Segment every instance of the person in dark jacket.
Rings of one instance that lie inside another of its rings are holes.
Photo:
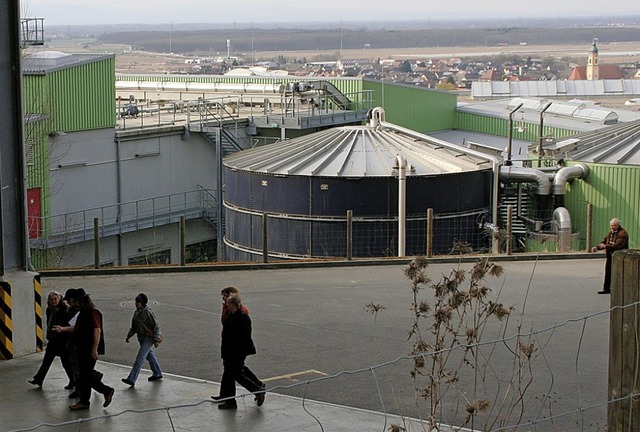
[[[627,231],[621,227],[621,221],[617,218],[615,218],[610,221],[610,230],[605,237],[602,242],[592,248],[592,251],[602,250],[606,250],[605,277],[604,275],[603,289],[597,293],[599,294],[610,294],[612,266],[612,257],[613,253],[619,250],[628,249],[629,239]]]
[[[265,392],[262,386],[248,377],[245,373],[245,360],[247,356],[256,354],[256,349],[252,337],[251,318],[242,311],[242,304],[239,296],[235,294],[229,296],[227,300],[228,316],[225,320],[222,332],[221,353],[224,368],[219,396],[213,396],[214,400],[222,402],[217,408],[222,409],[237,409],[237,403],[234,397],[236,393],[235,383],[236,382],[255,395],[255,399],[259,407],[263,405],[265,398]]]
[[[133,366],[128,376],[121,381],[133,387],[139,375],[141,368],[145,361],[148,361],[153,374],[147,381],[157,381],[163,378],[162,371],[153,348],[157,348],[162,340],[162,336],[159,323],[154,313],[148,306],[148,298],[146,294],[140,293],[135,298],[135,305],[136,309],[133,315],[131,326],[126,337],[126,342],[129,343],[130,338],[136,335],[140,346]]]
[[[80,310],[74,326],[54,328],[54,331],[68,332],[72,331],[75,335],[77,359],[79,372],[77,385],[80,399],[76,404],[68,406],[72,410],[82,410],[90,408],[91,389],[93,389],[105,396],[103,407],[108,407],[112,400],[115,389],[106,385],[102,382],[102,374],[94,369],[99,356],[105,353],[105,348],[102,313],[95,307],[90,297],[83,288],[78,288],[74,294],[74,302],[79,306]]]
[[[231,295],[235,295],[241,298],[239,290],[233,286],[229,286],[221,289],[222,304],[221,321],[223,328],[226,321],[230,314],[230,312],[227,306],[227,300]],[[264,389],[265,388],[265,384],[245,365],[243,369],[243,372],[249,379],[258,384]],[[249,315],[249,311],[243,303],[241,309],[244,314]]]
[[[70,354],[68,349],[69,335],[64,333],[57,333],[53,331],[54,326],[64,326],[68,325],[68,306],[62,301],[63,297],[62,294],[56,291],[51,291],[48,295],[47,301],[46,316],[47,330],[46,337],[48,341],[42,363],[39,369],[29,383],[41,387],[46,376],[56,356],[60,357],[62,365],[69,379],[65,389],[72,389],[76,386],[73,366],[70,359]]]
[[[67,307],[67,317],[68,327],[74,327],[79,313],[79,308],[76,304],[74,298],[76,290],[75,288],[69,288],[65,293],[63,300]],[[77,361],[77,355],[75,342],[75,338],[72,333],[63,333],[68,335],[67,346],[70,362],[72,366],[75,380],[73,381],[78,382],[79,371]],[[69,396],[70,399],[77,398],[79,397],[79,391],[77,387]]]

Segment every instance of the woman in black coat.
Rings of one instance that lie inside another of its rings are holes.
[[[69,383],[65,387],[65,389],[71,389],[75,387],[75,377],[73,365],[70,360],[69,343],[70,335],[63,333],[56,333],[51,330],[55,325],[64,326],[68,326],[68,307],[63,300],[63,295],[56,291],[51,291],[48,295],[46,312],[47,326],[47,330],[46,337],[48,341],[45,351],[43,361],[38,371],[30,381],[28,382],[41,387],[46,376],[55,357],[59,356],[63,367],[69,379]]]
[[[242,304],[239,295],[230,295],[226,302],[229,314],[223,326],[221,346],[221,354],[224,370],[221,382],[220,395],[212,398],[217,401],[224,402],[217,407],[221,409],[237,409],[237,403],[234,397],[236,393],[235,384],[236,382],[255,395],[255,399],[259,407],[264,403],[265,395],[264,388],[246,375],[244,362],[247,356],[257,354],[252,338],[251,320],[249,316],[242,311]]]

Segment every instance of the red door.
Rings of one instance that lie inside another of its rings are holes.
[[[41,212],[41,188],[32,188],[27,190],[28,214],[28,225],[29,239],[39,238],[42,235],[41,230],[42,225]]]

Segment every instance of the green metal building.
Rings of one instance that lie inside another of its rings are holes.
[[[29,238],[35,238],[48,227],[41,225],[49,213],[51,189],[49,172],[51,164],[56,162],[50,160],[50,146],[54,144],[57,137],[70,132],[115,128],[115,54],[103,55],[69,54],[45,51],[26,56],[23,60],[23,92],[25,128],[25,149],[27,165],[27,193],[29,220]]]

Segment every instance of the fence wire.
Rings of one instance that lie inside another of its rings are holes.
[[[378,431],[428,431],[428,397],[422,399],[417,388],[412,392],[399,391],[403,381],[407,381],[411,365],[418,359],[427,359],[442,354],[449,354],[451,359],[459,359],[464,352],[475,348],[486,363],[479,362],[480,367],[451,381],[440,394],[436,430],[447,431],[457,430],[510,431],[606,431],[607,427],[607,412],[614,406],[626,406],[628,411],[616,414],[638,419],[637,404],[640,394],[636,392],[609,399],[607,395],[607,374],[602,370],[590,370],[583,358],[593,355],[594,350],[607,351],[606,347],[596,346],[588,338],[590,327],[606,325],[609,314],[617,310],[638,310],[640,301],[626,305],[614,307],[578,318],[571,318],[549,326],[522,331],[467,345],[459,345],[412,355],[401,355],[387,361],[287,385],[267,386],[267,393],[299,394],[301,407],[320,431],[336,430],[325,426],[326,421],[307,407],[320,387],[336,388],[340,394],[364,387],[371,389],[371,397],[379,400],[383,420]],[[179,404],[144,410],[126,409],[113,414],[103,415],[58,423],[44,423],[15,431],[73,430],[110,430],[110,418],[126,416],[149,416],[150,430],[185,430],[186,419],[193,418],[193,412],[210,413],[213,406],[209,399],[190,404]],[[499,406],[512,385],[510,366],[513,362],[515,353],[514,343],[524,340],[534,340],[539,353],[522,376],[530,378],[529,388],[509,407]],[[492,402],[487,412],[479,413],[470,423],[465,399],[470,400],[473,382],[480,383],[482,396]],[[387,416],[399,416],[403,423],[390,425]],[[246,398],[254,399],[252,394],[244,392],[235,396],[244,402]],[[636,352],[634,376],[638,376],[640,354]],[[633,324],[634,338],[638,340],[639,323],[637,319]],[[501,333],[498,328],[487,328],[487,332]]]

